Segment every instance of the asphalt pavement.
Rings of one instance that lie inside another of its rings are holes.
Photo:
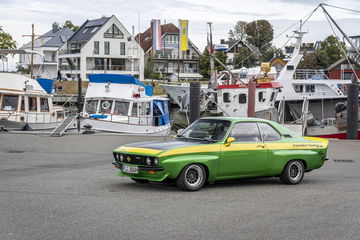
[[[213,185],[209,185],[197,192],[184,192],[171,185],[159,183],[138,184],[129,179],[116,176],[116,171],[112,165],[112,150],[120,145],[132,142],[163,139],[158,137],[123,136],[109,135],[67,135],[59,138],[42,135],[22,134],[0,134],[0,239],[50,239],[112,239],[241,239],[360,239],[360,141],[331,141],[329,148],[329,161],[320,169],[306,174],[302,183],[295,186],[282,185],[277,178],[269,178],[218,182]]]

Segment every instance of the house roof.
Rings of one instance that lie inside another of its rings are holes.
[[[138,33],[135,37],[136,41],[139,41],[139,37],[141,46],[144,50],[145,53],[149,51],[152,47],[152,29],[150,26],[147,30],[142,33]],[[174,25],[175,24],[169,23],[167,24],[165,24],[161,25],[161,31],[162,37],[166,34],[171,34],[171,33],[175,34],[179,34],[179,28]],[[189,42],[192,47],[200,54],[201,54],[197,47],[189,40]]]
[[[103,18],[91,20],[86,20],[79,28],[68,40],[68,42],[78,42],[87,41],[91,39],[96,33],[111,17],[105,17]]]
[[[228,52],[238,44],[241,43],[247,47],[248,49],[257,54],[260,55],[260,53],[259,49],[255,46],[247,42],[240,39],[233,39],[231,40],[225,41],[225,44],[228,44],[229,46]]]
[[[328,71],[331,70],[337,66],[343,63],[348,63],[347,58],[343,58],[339,60],[331,65],[327,68]],[[360,68],[360,64],[354,60],[350,58],[349,57],[350,62],[355,65]]]
[[[74,33],[71,29],[66,27],[67,28],[60,28],[56,31],[53,30],[53,29],[47,32],[36,39],[35,40],[35,46],[38,47],[56,47],[58,48],[62,46]],[[28,43],[23,45],[20,49],[26,49],[31,47],[31,42]]]

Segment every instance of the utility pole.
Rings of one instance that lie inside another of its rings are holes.
[[[31,57],[30,72],[30,77],[33,78],[33,72],[34,56],[33,52],[34,50],[34,43],[35,37],[34,28],[34,24],[32,24],[32,28],[31,41],[31,51],[32,49]]]
[[[35,37],[39,36],[37,35],[35,35],[34,24],[30,25],[32,26],[32,34],[30,35],[21,35],[24,37],[31,37],[31,47],[32,53],[31,51],[30,67],[30,77],[33,78],[34,72],[33,65],[34,67],[34,57],[35,41]]]

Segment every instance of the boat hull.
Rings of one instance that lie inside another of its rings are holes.
[[[19,131],[24,130],[27,124],[29,126],[28,130],[51,130],[55,128],[61,121],[50,123],[28,123],[16,121],[12,121],[1,119],[0,120],[0,126],[3,126],[4,129],[11,131]]]
[[[170,124],[161,126],[155,126],[141,125],[133,124],[118,122],[95,119],[93,119],[85,118],[81,120],[81,126],[83,126],[87,124],[91,125],[93,129],[106,132],[121,133],[125,134],[144,135],[151,135],[164,136],[168,134],[171,128]]]

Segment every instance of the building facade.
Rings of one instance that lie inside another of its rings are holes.
[[[89,20],[85,21],[80,27],[64,45],[58,52],[58,67],[62,77],[70,80],[80,78],[87,81],[89,74],[104,73],[133,75],[143,81],[144,71],[144,52],[127,29],[126,29],[114,15],[110,17],[103,17],[99,19]]]
[[[35,39],[34,44],[34,49],[38,54],[33,54],[33,72],[36,77],[53,78],[57,78],[57,53],[59,48],[72,36],[73,32],[70,28],[59,28],[58,24],[54,23],[51,30],[46,33]],[[19,64],[25,66],[30,67],[31,61],[31,54],[21,54],[19,58]],[[20,48],[31,51],[32,45],[31,41]]]
[[[354,73],[354,70],[357,76],[360,76],[360,64],[354,60],[350,58],[351,65],[353,66],[351,66],[346,58],[343,58],[333,64],[326,69],[328,74],[329,79],[336,79],[351,80],[356,77]]]
[[[202,79],[202,75],[199,72],[199,59],[201,54],[197,47],[189,40],[188,41],[189,50],[185,51],[179,51],[179,29],[173,23],[161,25],[161,35],[162,50],[154,51],[152,49],[152,29],[148,28],[145,32],[141,33],[136,36],[137,41],[140,41],[140,44],[145,53],[145,63],[149,66],[151,62],[152,70],[156,73],[173,81],[182,80],[198,80]]]

